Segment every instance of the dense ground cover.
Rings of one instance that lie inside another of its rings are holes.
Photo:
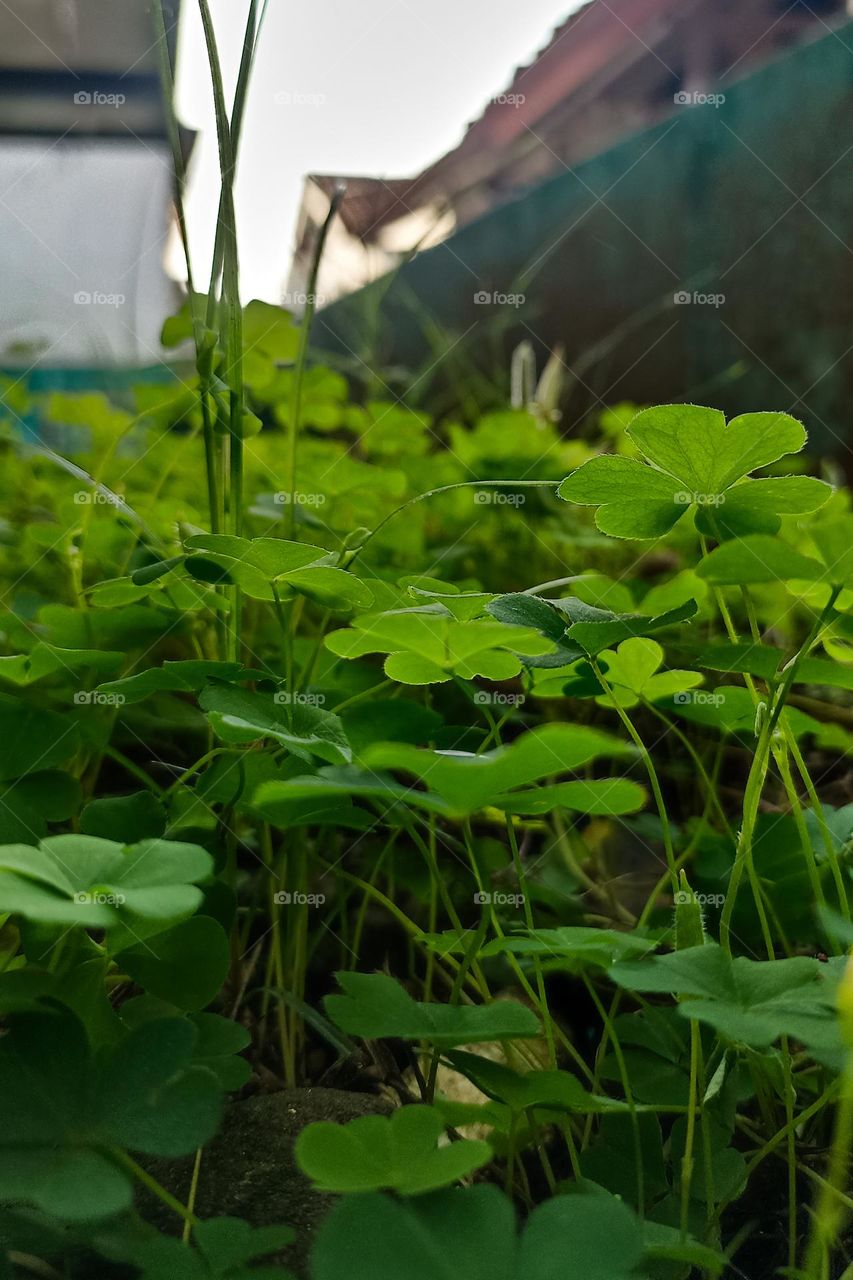
[[[472,421],[351,396],[342,376],[306,360],[308,325],[259,302],[240,308],[227,181],[215,293],[193,294],[163,336],[197,352],[170,389],[141,389],[129,408],[95,396],[54,396],[39,405],[46,442],[24,444],[19,423],[31,408],[19,385],[6,386],[0,477],[3,553],[0,683],[0,1274],[87,1277],[280,1276],[289,1227],[198,1215],[195,1194],[228,1101],[321,1083],[384,1098],[383,1112],[303,1129],[296,1158],[313,1187],[339,1195],[313,1244],[312,1280],[456,1277],[472,1280],[651,1280],[723,1275],[849,1276],[847,1167],[853,1122],[853,992],[844,954],[850,942],[853,517],[847,488],[816,477],[802,425],[784,413],[747,414],[728,422],[714,409],[680,405],[608,413],[583,439],[563,437],[555,414],[535,400]],[[239,125],[217,96],[225,174]],[[190,1171],[174,1186],[161,1170],[187,1156]]]

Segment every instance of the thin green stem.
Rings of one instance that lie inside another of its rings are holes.
[[[689,1230],[689,1212],[694,1160],[694,1150],[698,1093],[698,1079],[701,1045],[699,1023],[694,1019],[690,1019],[690,1063],[688,1105],[685,1144],[681,1167],[680,1231],[683,1241],[687,1238]]]
[[[542,1005],[538,993],[530,983],[516,956],[507,950],[506,959],[518,982],[544,1020],[549,1013]],[[577,1067],[588,1080],[592,1081],[593,1076],[587,1064],[569,1037],[563,1032],[558,1023],[553,1022],[552,1027],[555,1036]],[[486,901],[490,898],[483,886],[480,870],[477,863],[469,826],[467,822],[462,826],[465,834],[465,847],[478,893],[486,895]],[[497,936],[501,938],[506,937],[492,903],[490,909],[492,926]]]
[[[194,1214],[203,1156],[203,1148],[198,1148],[195,1155],[190,1188],[186,1207],[188,1215]],[[185,1219],[182,1234],[182,1240],[185,1245],[189,1245],[192,1231],[192,1218],[189,1216]]]
[[[133,761],[116,748],[108,745],[103,748],[103,755],[119,764],[133,777],[156,795],[161,796],[165,794],[164,789],[144,770]]]
[[[643,740],[626,711],[619,703],[618,698],[609,684],[600,665],[595,658],[590,658],[590,664],[605,693],[609,696],[614,709],[636,747],[645,767],[661,824],[664,848],[673,893],[678,892],[678,875],[671,829],[667,811],[654,761]]]
[[[191,1227],[196,1225],[196,1219],[192,1212],[164,1187],[126,1152],[122,1148],[112,1147],[108,1149],[113,1159],[122,1166],[143,1186],[185,1222],[189,1222]]]
[[[797,1223],[798,1213],[797,1198],[796,1149],[796,1134],[794,1126],[794,1104],[796,1095],[794,1085],[790,1050],[787,1036],[781,1036],[782,1062],[784,1081],[787,1141],[788,1195],[788,1267],[793,1268],[796,1263]]]
[[[813,895],[816,903],[825,908],[826,901],[810,833],[807,826],[804,811],[791,772],[787,757],[786,747],[784,743],[772,743],[773,756],[790,804],[794,821],[805,859]]]
[[[629,1110],[633,1141],[635,1172],[637,1188],[637,1210],[642,1218],[645,1213],[645,1171],[643,1157],[643,1148],[638,1116],[628,1068],[614,1024],[599,996],[592,981],[586,973],[582,973],[584,984],[598,1012],[609,1040],[612,1045],[621,1083]]]
[[[842,1224],[845,1206],[840,1202],[836,1193],[843,1192],[847,1184],[850,1164],[850,1153],[853,1146],[853,1053],[848,1058],[841,1081],[841,1092],[836,1112],[835,1126],[829,1158],[825,1185],[821,1186],[814,1212],[811,1232],[802,1269],[805,1280],[821,1280],[826,1275],[830,1251]]]
[[[731,955],[731,922],[744,869],[746,869],[753,892],[763,938],[769,959],[774,957],[775,950],[764,908],[762,891],[754,866],[752,844],[768,765],[770,742],[769,718],[765,716],[748,777],[744,795],[742,825],[736,849],[734,862],[720,919],[720,945]]]
[[[816,618],[812,627],[799,649],[785,666],[781,683],[776,689],[770,714],[770,731],[774,730],[784,707],[791,688],[795,680],[799,667],[816,643],[825,625],[830,621],[835,603],[842,589],[839,585],[832,590],[829,599],[821,612]]]
[[[834,839],[828,825],[824,810],[805,760],[790,729],[784,729],[786,743],[808,794],[821,834],[834,883],[841,912],[847,920],[851,919],[850,906],[842,869],[838,857]]]
[[[251,71],[261,31],[268,7],[267,0],[259,7],[258,0],[250,0],[230,121],[230,127],[235,165],[240,141]],[[223,269],[224,247],[224,223],[226,215],[225,193],[221,190],[217,218],[207,303],[207,327],[213,331],[216,324],[216,290]]]
[[[526,877],[511,815],[507,814],[505,822],[516,877],[521,894],[526,925],[530,933],[534,932],[535,924]],[[541,962],[538,956],[533,957],[533,968],[542,1011],[549,1065],[552,1069],[556,1069],[556,1053],[553,1029],[553,1021],[550,1013]]]
[[[380,521],[359,543],[357,547],[350,549],[344,548],[341,554],[341,559],[347,559],[350,564],[385,527],[393,519],[411,506],[445,493],[467,488],[546,488],[556,492],[559,481],[513,480],[475,480],[459,482],[441,486],[412,497],[396,508]]]
[[[465,980],[482,945],[488,927],[489,917],[485,905],[483,905],[480,922],[469,944],[465,949],[462,960],[454,978],[449,997],[449,1004],[453,1006],[459,1003]],[[431,1104],[434,1099],[437,1074],[441,1055],[441,1048],[435,1047],[432,1054],[426,1092],[426,1101]]]
[[[676,737],[687,752],[696,769],[703,786],[705,796],[716,811],[725,832],[733,839],[734,834],[725,811],[720,800],[716,784],[710,777],[702,760],[689,738],[671,718],[661,711],[659,707],[644,700],[644,704]]]
[[[835,593],[797,654],[786,667],[782,684],[771,698],[771,706],[762,719],[758,744],[744,795],[744,815],[733,868],[720,923],[720,943],[730,953],[730,926],[743,869],[747,869],[768,957],[773,958],[775,949],[765,912],[762,889],[754,865],[752,845],[757,816],[769,764],[770,752],[774,745],[773,734],[800,661],[812,646],[820,631],[824,615],[830,611],[836,597]],[[738,644],[739,637],[721,589],[714,588],[714,596],[730,641]],[[750,633],[754,643],[760,643],[760,633],[752,601],[746,588],[741,587],[750,627]],[[743,677],[756,706],[757,717],[760,709],[760,698],[752,678],[748,674]],[[709,555],[705,538],[700,538],[703,559]],[[812,849],[809,842],[807,853]]]
[[[793,1121],[786,1121],[786,1125],[779,1130],[752,1155],[747,1163],[746,1170],[747,1178],[751,1176],[757,1166],[781,1144],[787,1140],[789,1135],[799,1130],[832,1102],[840,1089],[840,1082],[836,1079],[817,1100],[805,1108]]]

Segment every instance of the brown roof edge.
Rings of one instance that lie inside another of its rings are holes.
[[[347,188],[338,215],[350,234],[364,240],[385,223],[404,216],[412,211],[411,195],[414,190],[417,179],[381,178],[362,175],[344,175],[308,174],[306,180],[314,183],[330,198],[342,184]]]
[[[460,143],[419,175],[418,184],[431,184],[447,164],[451,165],[469,150],[478,151],[500,146],[521,133],[550,111],[556,103],[582,87],[593,76],[617,56],[628,41],[641,38],[641,31],[676,16],[683,7],[683,0],[606,0],[590,0],[553,30],[551,37],[530,63],[517,68],[507,89],[489,101],[480,116],[469,125]]]

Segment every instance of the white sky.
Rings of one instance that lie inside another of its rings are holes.
[[[581,5],[579,0],[402,0],[270,0],[245,118],[237,190],[243,296],[279,301],[291,258],[303,174],[310,172],[347,173],[395,177],[411,177],[458,142],[467,123],[478,116],[489,98],[505,89],[517,65],[527,63],[559,22]],[[183,123],[200,131],[191,174],[188,214],[196,275],[203,280],[211,248],[218,192],[215,127],[198,11],[194,0],[184,0],[177,103]],[[236,76],[247,0],[210,0],[227,84]]]

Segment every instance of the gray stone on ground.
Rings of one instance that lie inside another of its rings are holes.
[[[392,1108],[387,1100],[373,1095],[341,1091],[317,1086],[256,1096],[230,1103],[226,1110],[219,1133],[203,1152],[195,1209],[198,1217],[231,1216],[243,1218],[254,1226],[286,1223],[296,1228],[297,1240],[274,1260],[289,1266],[299,1276],[306,1276],[312,1235],[335,1201],[334,1195],[317,1192],[296,1166],[293,1151],[297,1135],[307,1124],[323,1120],[342,1124],[365,1114],[387,1114]],[[192,1157],[180,1160],[146,1160],[146,1168],[171,1192],[186,1204],[194,1161]],[[179,1220],[146,1194],[138,1203],[145,1218],[170,1233],[179,1231]]]

